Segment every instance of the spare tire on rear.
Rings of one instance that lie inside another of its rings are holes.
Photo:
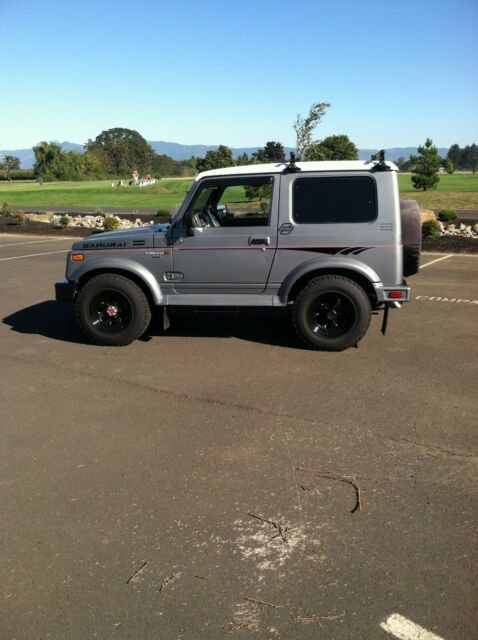
[[[403,275],[406,277],[416,274],[419,270],[422,234],[421,229],[420,212],[418,204],[415,200],[400,200],[400,207],[403,253]]]

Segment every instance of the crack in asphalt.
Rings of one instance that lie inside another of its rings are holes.
[[[395,438],[391,436],[384,436],[373,431],[370,431],[373,435],[382,440],[389,440],[395,442],[408,444],[420,449],[422,449],[427,453],[431,455],[438,452],[449,456],[456,457],[476,459],[478,456],[471,453],[464,453],[438,446],[439,445],[433,445],[422,443],[406,438]]]
[[[316,426],[320,424],[318,421],[285,413],[281,413],[273,411],[268,411],[255,407],[224,400],[214,400],[209,398],[163,388],[128,380],[124,380],[113,376],[107,376],[102,373],[100,376],[93,372],[54,364],[24,357],[12,354],[0,354],[0,357],[16,360],[43,367],[47,366],[53,368],[57,371],[63,371],[68,374],[75,373],[90,378],[95,378],[105,382],[117,383],[128,387],[162,394],[184,400],[198,402],[206,405],[219,406],[258,414],[270,417],[280,418],[284,418]]]

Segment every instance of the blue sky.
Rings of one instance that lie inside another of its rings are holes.
[[[268,140],[278,140],[291,147],[295,141],[292,124],[298,112],[305,115],[313,101],[331,102],[330,110],[316,131],[316,138],[345,133],[361,148],[415,146],[430,136],[438,147],[478,142],[478,2],[474,0],[403,0],[399,2],[339,0],[189,0],[173,1],[132,0],[0,0],[0,149],[29,147],[43,139],[83,143],[105,129],[118,126],[136,129],[148,140],[165,140],[188,144],[226,144],[233,147],[262,145]]]

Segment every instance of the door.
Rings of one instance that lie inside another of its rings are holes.
[[[261,293],[266,286],[277,246],[277,217],[279,181],[271,176],[246,176],[203,179],[198,185],[191,200],[173,233],[173,278],[175,290],[179,293],[220,293],[224,294],[239,293]]]

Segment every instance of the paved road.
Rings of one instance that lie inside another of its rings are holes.
[[[424,255],[425,268],[413,280],[415,302],[392,314],[388,337],[380,337],[378,316],[360,347],[337,355],[302,350],[284,314],[183,314],[164,337],[153,327],[150,338],[116,350],[86,345],[75,325],[71,307],[52,302],[52,283],[63,276],[68,240],[0,236],[1,363],[0,534],[2,561],[0,636],[3,640],[41,638],[148,640],[250,638],[385,640],[408,628],[408,638],[472,639],[476,631],[473,541],[476,535],[476,406],[478,258],[465,256]],[[356,488],[345,481],[352,476],[360,489],[362,511],[356,509]],[[418,635],[420,626],[432,635]]]

